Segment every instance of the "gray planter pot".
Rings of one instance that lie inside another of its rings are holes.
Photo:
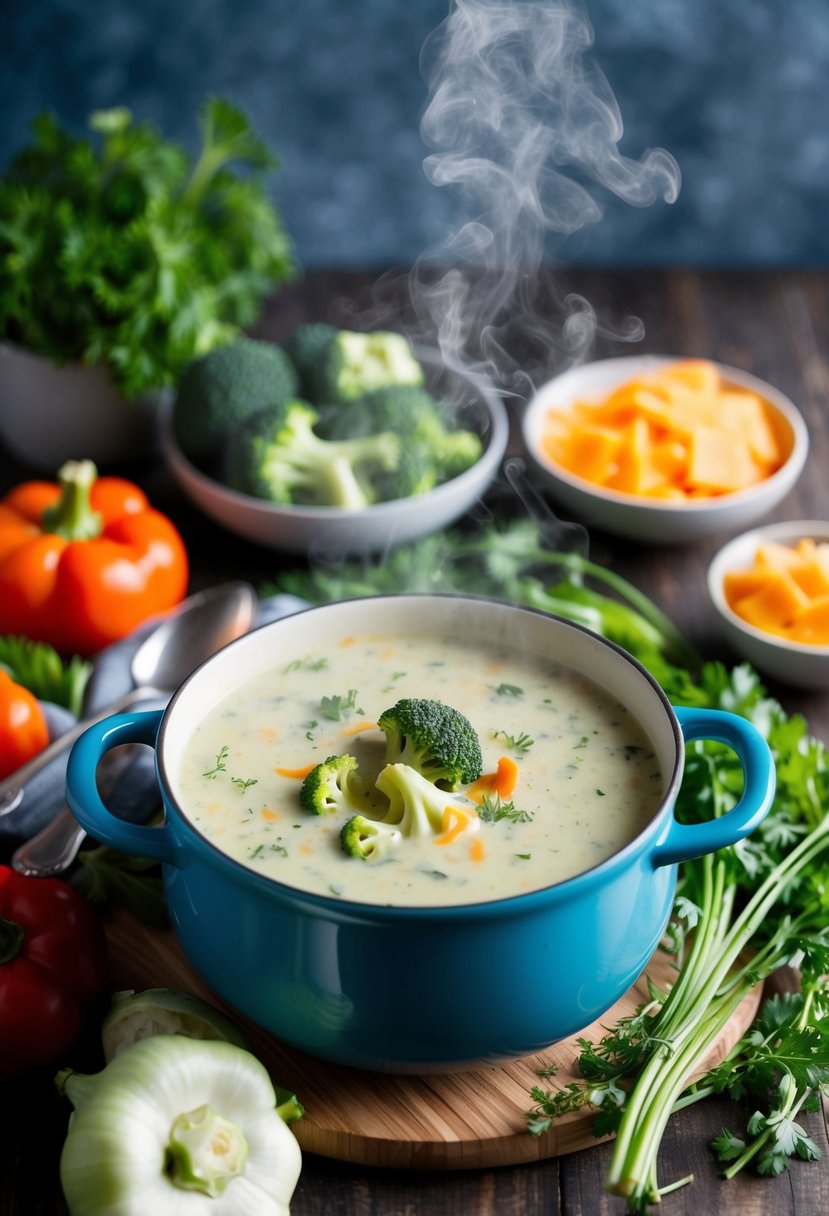
[[[53,473],[68,459],[91,459],[101,467],[149,455],[156,450],[160,407],[167,393],[158,392],[136,400],[126,400],[114,386],[105,367],[70,364],[59,367],[44,357],[7,344],[0,344],[0,441],[17,460],[42,472]]]

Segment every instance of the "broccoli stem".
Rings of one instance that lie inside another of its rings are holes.
[[[321,480],[325,488],[322,497],[324,502],[337,504],[340,508],[348,510],[360,510],[369,505],[369,501],[358,480],[352,465],[346,456],[340,455],[321,467]]]
[[[356,467],[363,462],[376,462],[386,468],[389,463],[390,447],[387,433],[376,436],[351,440],[334,441],[315,438],[320,447],[319,452],[322,459],[320,467],[322,484],[326,488],[321,500],[345,509],[359,510],[367,507],[371,501],[362,486],[356,472]]]

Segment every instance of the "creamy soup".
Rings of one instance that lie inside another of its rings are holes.
[[[491,900],[539,889],[595,866],[632,840],[654,815],[666,786],[651,740],[630,712],[594,684],[557,663],[514,649],[465,645],[456,638],[393,635],[334,638],[329,645],[261,674],[214,706],[195,729],[182,758],[175,791],[192,824],[221,850],[251,869],[306,891],[367,903],[404,906],[448,905]],[[340,845],[340,830],[353,811],[314,816],[301,808],[298,791],[308,767],[346,751],[358,759],[360,776],[374,778],[385,765],[385,737],[376,725],[380,714],[404,697],[429,698],[454,707],[471,720],[480,738],[484,775],[497,773],[500,758],[508,756],[515,787],[503,797],[479,784],[454,796],[469,796],[470,824],[465,830],[402,840],[390,855],[368,860],[348,856]]]

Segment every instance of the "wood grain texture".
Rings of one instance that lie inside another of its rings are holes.
[[[117,988],[173,987],[198,994],[224,1008],[243,1026],[255,1053],[267,1066],[275,1083],[295,1091],[305,1108],[305,1117],[293,1128],[303,1150],[347,1162],[398,1169],[468,1169],[523,1164],[570,1153],[595,1145],[589,1107],[560,1118],[549,1132],[537,1137],[526,1132],[526,1117],[532,1085],[563,1086],[578,1079],[576,1035],[539,1054],[467,1072],[424,1076],[373,1073],[344,1068],[313,1058],[282,1043],[220,1002],[191,968],[172,933],[149,930],[124,912],[109,917],[107,929]],[[603,1018],[582,1030],[583,1036],[597,1041],[603,1033],[602,1023],[610,1026],[648,1001],[647,976],[660,988],[669,986],[676,972],[669,956],[657,951],[640,979]],[[700,1075],[723,1058],[753,1020],[761,995],[759,986],[746,998],[699,1067]],[[539,1080],[538,1069],[556,1066],[555,1081]]]

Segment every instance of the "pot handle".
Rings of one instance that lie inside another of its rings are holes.
[[[125,853],[152,858],[179,867],[182,863],[182,851],[169,824],[154,827],[127,822],[117,818],[106,807],[99,794],[96,782],[96,769],[103,755],[112,748],[129,743],[143,743],[155,747],[157,733],[164,709],[149,711],[135,711],[110,716],[88,727],[73,746],[68,759],[66,777],[66,802],[85,831],[95,839]]]
[[[654,848],[652,855],[654,865],[669,865],[692,859],[736,843],[754,831],[767,815],[774,797],[776,780],[774,762],[767,742],[756,728],[744,718],[726,711],[680,707],[675,710],[686,743],[700,738],[715,740],[733,748],[742,764],[744,776],[744,790],[738,803],[722,817],[698,823],[683,824],[672,818],[665,836]]]

